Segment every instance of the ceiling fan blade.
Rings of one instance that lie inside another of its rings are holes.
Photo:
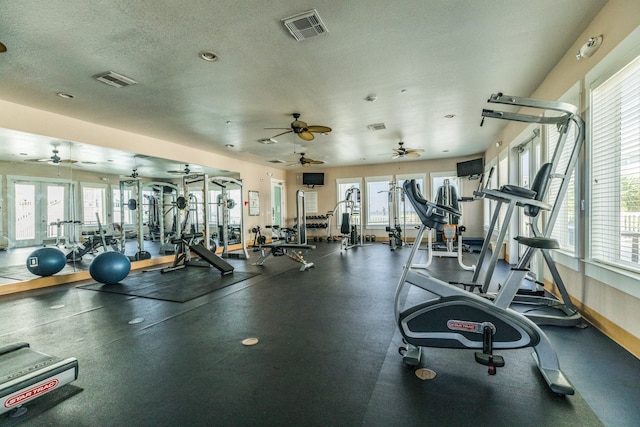
[[[63,159],[59,160],[59,163],[69,164],[73,164],[77,163],[77,160],[67,159]]]
[[[310,163],[308,162],[304,162],[306,163],[302,163],[302,167],[309,167],[310,165]]]
[[[324,161],[314,160],[307,159],[308,163],[313,164],[322,164],[326,163]]]
[[[291,131],[291,129],[289,128],[274,128],[271,127],[267,128],[263,128],[266,130],[286,130]]]
[[[399,153],[394,155],[390,158],[392,159],[396,159],[401,157],[401,156]]]
[[[292,132],[294,132],[290,129],[286,131],[273,136],[270,138],[275,138],[279,136],[287,134]],[[283,129],[281,128],[280,128],[278,129]]]
[[[393,151],[394,151],[399,155],[401,155],[405,153],[405,150],[403,149],[393,149]]]
[[[416,158],[421,156],[420,155],[418,152],[411,151],[406,154],[407,158],[408,157]]]
[[[313,126],[308,126],[307,130],[310,132],[319,133],[328,133],[332,131],[333,130],[329,127],[324,126],[312,125]]]
[[[304,131],[297,134],[301,139],[308,141],[314,140],[315,137],[314,136],[311,132],[307,131]]]
[[[424,152],[424,149],[407,149],[407,152],[411,152],[420,153]]]

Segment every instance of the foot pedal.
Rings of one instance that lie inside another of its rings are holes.
[[[488,375],[495,375],[497,372],[497,367],[502,367],[505,365],[504,358],[501,356],[493,354],[493,335],[496,329],[493,324],[488,323],[483,326],[483,351],[474,353],[476,362],[486,366],[488,366]]]
[[[488,366],[488,371],[489,375],[496,375],[496,368],[505,366],[505,362],[503,357],[498,355],[489,354],[480,352],[475,352],[475,358],[476,362],[483,365]]]

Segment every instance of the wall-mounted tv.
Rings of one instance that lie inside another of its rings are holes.
[[[481,175],[484,171],[484,162],[482,157],[477,159],[457,163],[457,177],[463,177]]]
[[[324,184],[324,173],[303,173],[302,179],[303,183],[303,185],[312,187],[315,186],[323,186]]]

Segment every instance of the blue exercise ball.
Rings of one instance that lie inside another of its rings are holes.
[[[126,278],[130,271],[131,267],[131,263],[128,257],[121,253],[117,252],[104,252],[95,257],[91,263],[89,269],[89,273],[93,279],[100,283],[107,284],[115,284]]]
[[[57,248],[49,247],[45,247],[36,250],[29,255],[26,262],[27,269],[33,274],[40,276],[50,276],[62,270],[66,264],[66,257],[64,253]]]

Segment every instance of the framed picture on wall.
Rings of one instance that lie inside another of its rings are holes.
[[[259,210],[259,192],[250,190],[248,191],[249,207],[249,215],[252,216],[259,216],[260,211]]]

